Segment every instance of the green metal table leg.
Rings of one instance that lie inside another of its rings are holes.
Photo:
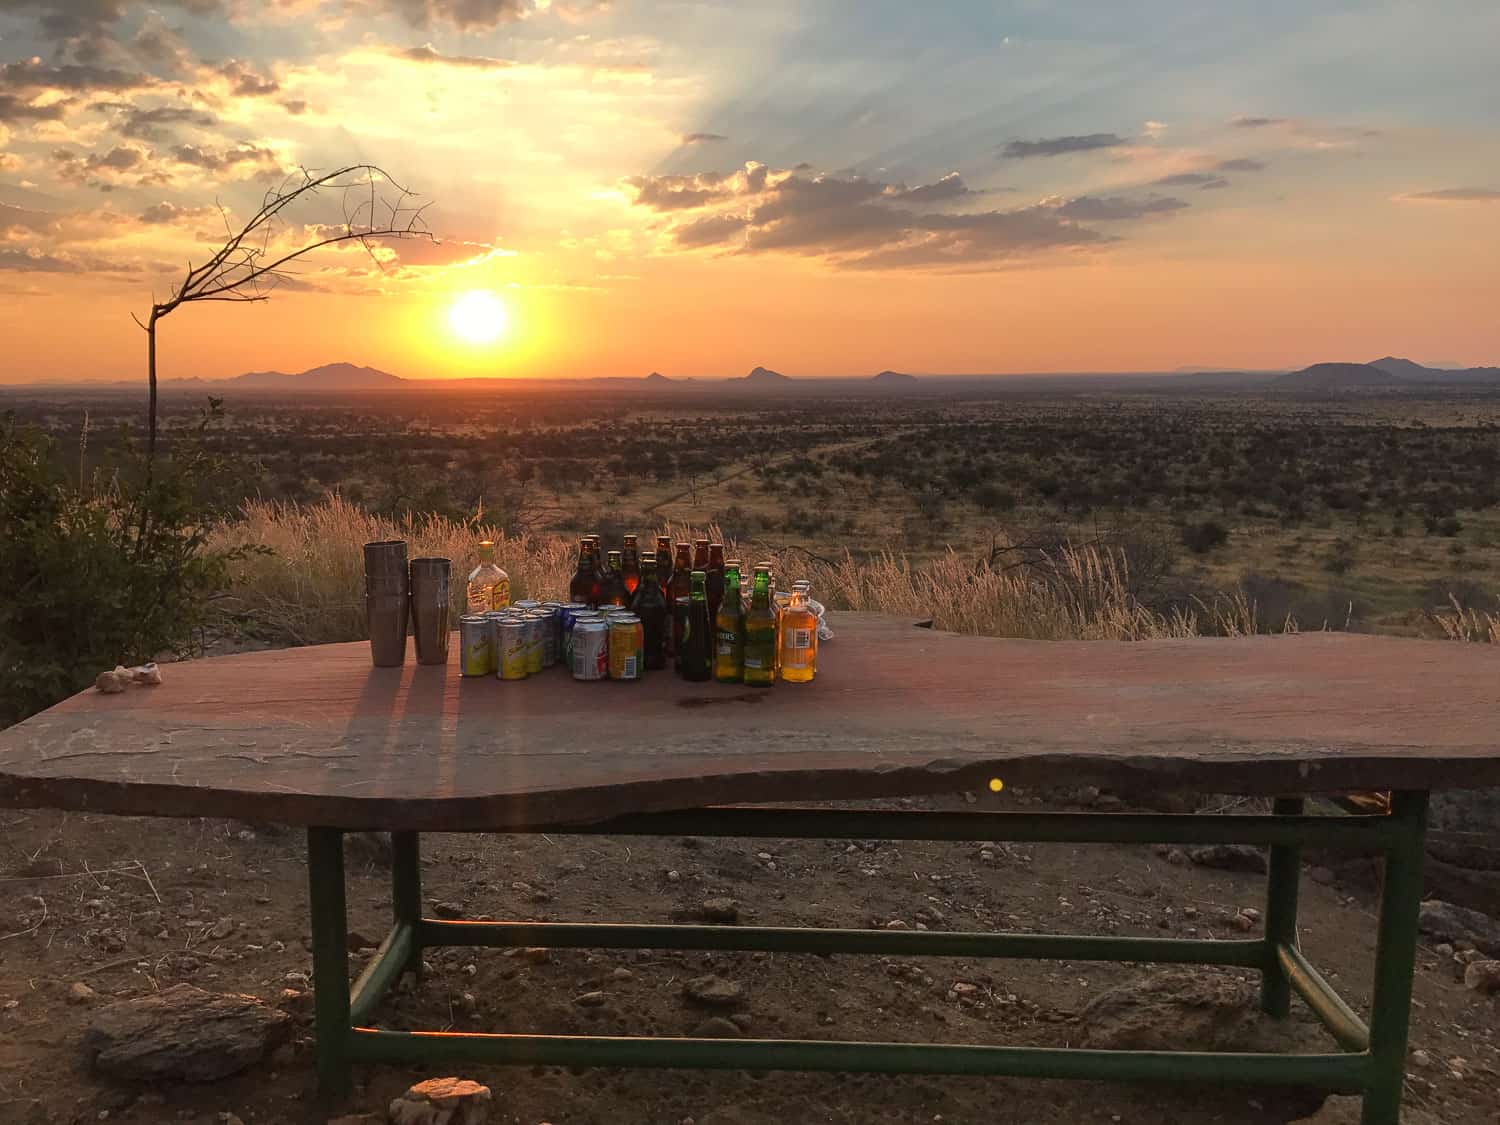
[[[324,1097],[334,1099],[347,1096],[351,1088],[349,1050],[352,1034],[350,1019],[350,993],[348,973],[347,930],[342,830],[327,828],[309,828],[308,837],[309,890],[314,979],[315,1021],[319,1091]]]
[[[1386,852],[1377,941],[1374,991],[1371,1008],[1370,1035],[1371,1079],[1364,1099],[1360,1125],[1399,1125],[1404,1078],[1421,896],[1428,794],[1424,791],[1399,791],[1391,794],[1391,818],[1404,830]]]
[[[415,832],[393,832],[391,836],[393,852],[392,873],[393,914],[395,923],[410,923],[413,935],[410,956],[403,970],[419,975],[422,963],[422,950],[419,933],[422,914],[422,897],[419,834]]]
[[[1286,1018],[1290,1010],[1290,982],[1277,950],[1280,945],[1297,947],[1296,933],[1301,849],[1296,844],[1273,844],[1269,849],[1264,939],[1266,955],[1262,971],[1261,1008],[1274,1018]],[[1299,816],[1303,814],[1305,802],[1301,796],[1275,799],[1272,811],[1279,816]]]

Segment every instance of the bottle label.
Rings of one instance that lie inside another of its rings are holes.
[[[733,656],[737,647],[738,636],[733,632],[721,630],[718,634],[717,651],[719,655],[728,656]]]
[[[812,630],[803,628],[794,628],[787,631],[788,647],[795,649],[807,649],[811,647],[811,640]]]
[[[744,667],[747,669],[760,670],[763,666],[762,661],[757,657],[747,655],[744,659]]]

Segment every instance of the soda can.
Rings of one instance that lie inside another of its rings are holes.
[[[560,614],[557,609],[544,607],[536,612],[542,621],[542,668],[549,668],[555,666],[559,659],[560,643]]]
[[[540,607],[540,602],[535,600],[527,599],[512,602],[512,608],[522,612],[526,612],[534,610]]]
[[[634,614],[615,614],[610,617],[608,627],[609,675],[612,680],[640,680],[642,671],[644,654],[643,631],[640,619]]]
[[[526,664],[528,675],[541,672],[543,655],[543,634],[545,627],[545,622],[541,615],[534,612],[527,612],[521,619],[527,631],[526,638]]]
[[[602,620],[580,620],[575,624],[572,634],[572,675],[575,680],[596,681],[609,678],[608,628]]]
[[[496,623],[496,648],[498,660],[497,677],[503,680],[521,680],[527,677],[527,642],[528,628],[524,621],[513,617]]]
[[[492,625],[483,615],[464,615],[459,618],[461,676],[486,676],[494,670],[492,666],[493,654]]]

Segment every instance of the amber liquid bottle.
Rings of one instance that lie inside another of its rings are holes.
[[[725,590],[725,569],[724,548],[722,543],[710,543],[709,547],[708,564],[705,571],[707,596],[711,619],[716,619]]]
[[[693,544],[693,555],[691,565],[692,569],[706,571],[709,563],[709,539],[694,539]]]
[[[665,597],[657,579],[655,554],[648,552],[642,557],[642,577],[630,607],[641,619],[644,651],[643,658],[647,670],[662,670],[666,665],[667,610]]]
[[[692,570],[690,577],[690,590],[689,607],[682,640],[679,662],[683,679],[700,682],[710,680],[712,671],[713,633],[708,610],[706,591],[706,573],[700,570]]]
[[[686,618],[686,603],[690,598],[692,569],[689,543],[677,542],[673,573],[668,590],[667,605],[671,624],[669,644],[669,652],[675,659],[679,654],[679,645]]]
[[[778,629],[778,662],[781,680],[792,682],[810,682],[815,678],[818,638],[817,634],[818,618],[808,605],[808,597],[806,591],[795,587],[788,603],[781,611]]]
[[[671,579],[673,572],[673,563],[672,559],[673,545],[670,536],[659,536],[656,539],[657,576],[660,585],[664,600],[668,598]]]
[[[591,541],[587,536],[580,540],[579,562],[569,585],[569,601],[596,606],[598,593],[596,582],[596,569],[593,563]]]
[[[627,534],[623,536],[622,567],[621,573],[623,584],[628,595],[633,596],[640,582],[640,561],[637,534]]]
[[[777,639],[777,614],[771,602],[770,569],[764,565],[757,565],[754,573],[750,607],[745,616],[744,681],[747,685],[774,686]]]
[[[610,550],[608,554],[608,565],[604,573],[600,605],[625,607],[629,601],[622,575],[622,551]]]

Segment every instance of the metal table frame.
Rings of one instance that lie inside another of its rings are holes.
[[[911,812],[735,807],[633,815],[589,826],[538,826],[510,831],[632,835],[1101,843],[1234,843],[1270,845],[1263,938],[1220,940],[736,926],[452,921],[423,917],[418,833],[393,832],[393,927],[352,988],[348,984],[343,829],[315,826],[308,834],[319,1088],[330,1098],[348,1094],[353,1063],[459,1061],[496,1064],[830,1071],[1295,1085],[1363,1096],[1362,1125],[1399,1125],[1421,893],[1427,792],[1393,792],[1388,815],[1307,816],[1303,797],[1278,798],[1272,815],[1209,816],[1156,814]],[[404,972],[420,970],[423,948],[445,946],[727,950],[1054,959],[1238,966],[1260,970],[1262,1009],[1284,1019],[1294,990],[1326,1026],[1342,1051],[1308,1055],[1102,1050],[910,1043],[492,1034],[380,1030],[365,1026],[389,988]],[[1368,1026],[1335,992],[1299,949],[1296,927],[1300,855],[1303,844],[1381,854],[1384,860],[1373,995]]]

